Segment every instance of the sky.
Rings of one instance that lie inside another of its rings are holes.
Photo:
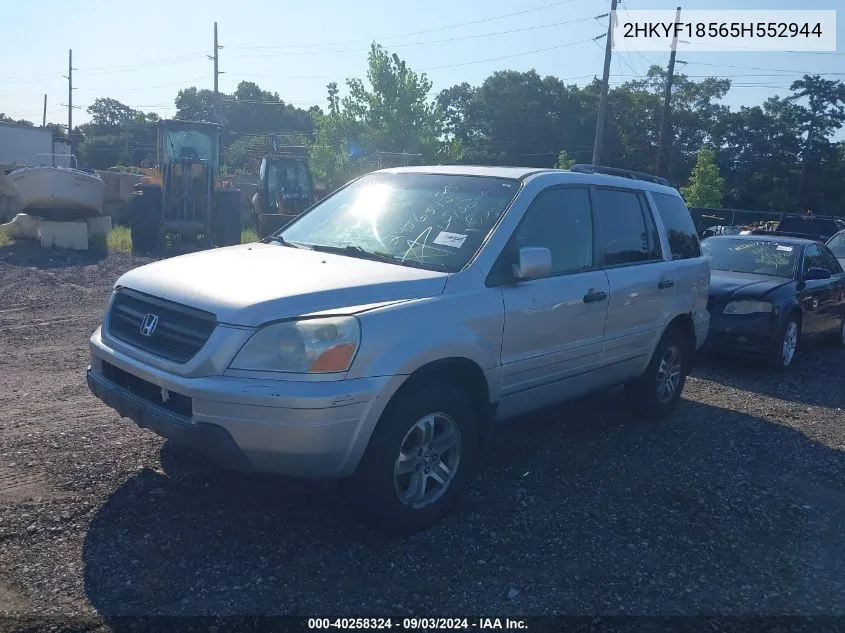
[[[532,70],[582,86],[603,73],[604,42],[590,39],[606,32],[607,18],[594,19],[610,9],[610,0],[485,0],[412,0],[390,3],[380,0],[297,2],[289,0],[210,0],[144,4],[98,0],[42,0],[3,11],[0,28],[0,112],[40,123],[45,92],[48,122],[67,124],[68,83],[66,79],[69,49],[73,49],[74,126],[90,119],[85,109],[97,97],[112,97],[136,109],[173,117],[177,90],[190,86],[213,88],[213,23],[218,22],[220,53],[220,91],[230,93],[241,79],[254,82],[298,107],[326,106],[326,83],[365,75],[367,50],[373,39],[404,59],[413,70],[425,72],[433,82],[433,93],[465,81],[476,86],[496,70]],[[761,104],[768,96],[787,94],[790,83],[807,72],[845,81],[845,4],[840,0],[814,0],[808,6],[787,0],[687,0],[621,0],[619,10],[674,9],[678,4],[687,9],[839,9],[837,16],[838,50],[834,53],[761,52],[684,52],[676,69],[692,78],[714,76],[734,79],[734,85],[724,102],[733,108]],[[613,53],[610,82],[613,86],[644,75],[650,64],[667,65],[669,52],[640,52],[619,50]]]

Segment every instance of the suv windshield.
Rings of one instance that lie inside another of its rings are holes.
[[[323,201],[276,235],[288,243],[312,247],[318,250],[336,250],[356,257],[372,257],[399,264],[449,272],[458,272],[473,258],[498,220],[511,203],[520,187],[519,180],[475,176],[408,173],[377,173],[364,176]]]
[[[743,239],[719,238],[711,238],[703,241],[701,245],[702,251],[709,261],[711,269],[735,272],[757,274],[789,278],[793,278],[793,273],[800,248],[794,245],[765,240],[755,241]]]

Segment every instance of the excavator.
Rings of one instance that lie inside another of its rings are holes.
[[[156,146],[158,167],[147,174],[136,186],[131,199],[130,220],[133,248],[137,252],[157,252],[169,247],[206,248],[239,244],[241,240],[241,191],[220,180],[220,126],[214,123],[173,120],[161,120],[158,125]]]
[[[259,187],[252,199],[252,218],[257,234],[262,238],[283,227],[313,205],[317,201],[315,187],[309,164],[307,147],[301,146],[279,145],[277,137],[270,135],[267,140],[271,153],[262,158],[259,175]]]

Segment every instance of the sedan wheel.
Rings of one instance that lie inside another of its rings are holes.
[[[781,331],[781,337],[775,342],[771,351],[770,364],[773,368],[779,371],[784,371],[790,368],[793,364],[798,351],[800,340],[800,325],[798,319],[794,316],[789,316],[787,322]]]
[[[781,361],[784,366],[789,366],[793,361],[797,347],[798,341],[798,324],[794,320],[789,322],[786,329],[782,345]]]

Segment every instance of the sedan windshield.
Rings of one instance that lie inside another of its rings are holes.
[[[711,238],[703,241],[701,245],[703,254],[708,258],[711,269],[717,270],[792,278],[800,248],[794,244],[782,243],[772,240],[755,240],[724,238]]]
[[[341,253],[354,257],[367,257],[397,264],[451,272],[458,272],[473,258],[496,223],[511,203],[520,187],[517,180],[477,176],[407,173],[375,173],[363,177],[324,200],[275,236],[290,245]]]

